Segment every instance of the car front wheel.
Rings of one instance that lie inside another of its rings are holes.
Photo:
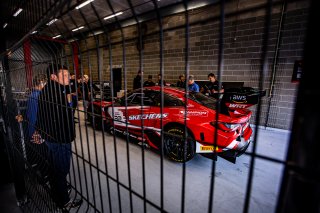
[[[186,162],[190,160],[194,157],[195,153],[195,143],[193,138],[189,132],[188,132],[187,136],[187,140],[185,140],[185,132],[184,134],[185,128],[182,126],[171,126],[165,130],[164,137],[164,143],[166,154],[167,157],[174,161],[179,162]]]

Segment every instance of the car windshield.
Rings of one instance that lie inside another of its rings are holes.
[[[215,110],[216,108],[216,103],[217,103],[216,99],[215,99],[211,97],[206,96],[203,94],[199,92],[189,92],[189,96],[188,94],[189,99],[193,100],[211,109]]]

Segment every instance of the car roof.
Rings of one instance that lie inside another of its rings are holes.
[[[184,97],[185,93],[185,90],[181,88],[175,87],[171,87],[165,86],[164,85],[163,90],[165,93],[173,95],[179,97]],[[149,87],[143,88],[146,90],[160,91],[161,89],[161,87],[159,86],[151,86],[153,87]]]

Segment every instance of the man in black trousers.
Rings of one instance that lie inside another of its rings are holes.
[[[49,177],[50,185],[53,197],[58,207],[62,209],[63,212],[68,212],[70,208],[81,206],[82,200],[74,199],[70,199],[68,191],[67,180],[67,175],[69,174],[71,158],[71,143],[75,138],[75,128],[73,116],[72,96],[69,84],[70,80],[70,75],[68,70],[66,67],[59,65],[50,65],[47,70],[47,76],[49,80],[39,97],[38,107],[39,105],[37,120],[37,130],[33,137],[34,140],[44,139],[48,148],[50,167]]]

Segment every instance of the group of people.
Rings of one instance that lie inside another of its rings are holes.
[[[180,75],[178,81],[175,86],[181,88],[186,88],[187,85],[189,91],[198,92],[200,92],[208,96],[215,97],[213,98],[218,98],[220,93],[224,93],[224,89],[222,83],[219,88],[219,83],[214,73],[210,73],[209,72],[208,77],[209,82],[200,88],[198,84],[195,82],[195,78],[194,75],[189,75],[187,84],[186,82],[185,75]],[[148,75],[148,79],[142,84],[142,77],[143,71],[139,70],[133,82],[133,89],[137,89],[142,87],[148,87],[157,85],[161,85],[161,82],[164,86],[168,85],[165,80],[162,80],[162,78],[161,74],[158,74],[158,81],[157,83],[153,82],[152,77],[152,75]]]
[[[43,175],[48,175],[48,179],[51,193],[58,207],[64,212],[68,212],[70,208],[78,207],[82,204],[82,199],[71,199],[69,194],[70,188],[67,181],[67,175],[69,174],[71,158],[71,144],[75,139],[75,131],[74,112],[77,105],[77,93],[76,89],[78,84],[82,86],[86,94],[83,100],[88,100],[90,92],[88,84],[88,77],[84,75],[81,79],[76,80],[74,75],[71,75],[66,67],[61,65],[49,65],[46,75],[41,74],[36,76],[33,81],[33,86],[27,102],[26,118],[27,124],[27,137],[30,142],[30,146],[38,146],[31,149],[40,152],[41,158],[47,158],[39,160],[49,162],[45,170],[40,168],[39,172]],[[16,118],[21,123],[24,118],[20,115]]]
[[[162,78],[161,74],[158,74],[158,79],[157,83],[153,82],[152,77],[152,75],[148,75],[148,79],[144,82],[142,84],[142,77],[143,71],[139,70],[135,78],[134,77],[133,85],[133,89],[137,89],[142,87],[140,86],[147,87],[158,85],[162,85],[161,84],[165,86],[167,85],[165,80],[162,80]]]
[[[224,93],[224,89],[222,83],[219,88],[219,82],[216,77],[215,74],[209,72],[208,77],[209,82],[200,88],[198,84],[195,81],[195,79],[193,75],[191,75],[189,76],[188,85],[189,91],[200,92],[208,96],[210,96],[215,98],[219,98],[219,94]]]

